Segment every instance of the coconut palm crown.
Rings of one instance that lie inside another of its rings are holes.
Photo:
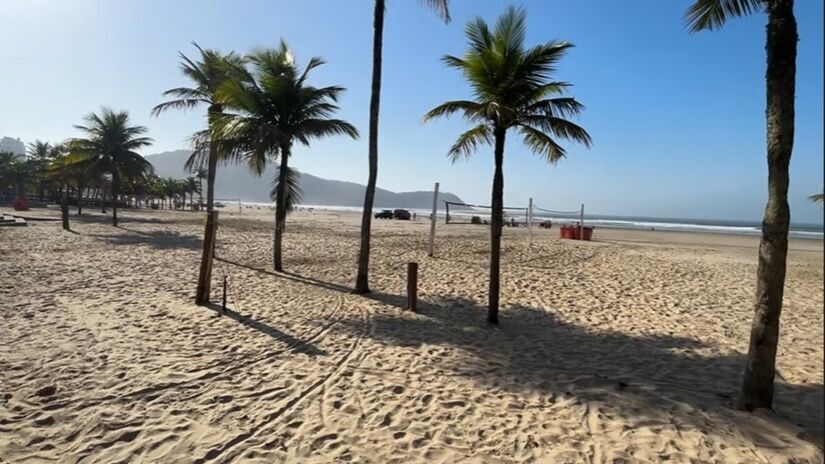
[[[464,29],[470,46],[462,57],[447,55],[442,59],[445,64],[460,71],[471,86],[474,99],[450,101],[437,106],[425,115],[424,121],[457,113],[475,125],[459,136],[447,153],[453,161],[470,156],[482,145],[494,145],[495,171],[493,183],[491,227],[491,261],[488,322],[498,323],[500,245],[503,197],[503,156],[506,132],[511,129],[516,130],[531,151],[553,164],[566,155],[565,149],[557,140],[572,140],[589,147],[592,139],[585,130],[568,119],[579,114],[584,108],[576,99],[563,95],[571,84],[550,79],[558,62],[573,45],[566,42],[552,41],[525,49],[526,10],[511,7],[498,20],[492,30],[481,17],[469,22]]]
[[[117,226],[117,201],[122,181],[129,179],[141,178],[154,172],[150,162],[135,151],[152,144],[152,139],[143,135],[148,131],[146,127],[132,125],[127,111],[117,112],[105,107],[98,114],[93,112],[84,117],[85,124],[74,127],[85,133],[85,137],[70,140],[68,147],[70,153],[69,162],[88,169],[102,171],[112,176],[113,225]]]
[[[244,162],[259,176],[269,161],[280,160],[276,193],[276,224],[274,254],[275,270],[282,270],[281,243],[288,206],[296,202],[288,198],[290,181],[286,177],[291,173],[288,164],[294,142],[309,147],[311,140],[337,135],[358,138],[358,130],[348,122],[330,117],[338,110],[337,101],[344,88],[339,86],[315,87],[306,83],[311,71],[325,63],[322,58],[313,57],[302,70],[296,63],[294,55],[282,39],[278,48],[258,51],[247,56],[248,66],[235,66],[231,75],[219,91],[219,95],[226,103],[226,112],[217,122],[215,136],[227,149],[227,160]]]
[[[218,162],[222,160],[224,151],[220,150],[220,144],[213,137],[215,121],[222,115],[224,102],[218,94],[218,90],[227,78],[227,70],[241,65],[244,59],[233,52],[225,54],[215,50],[201,48],[197,43],[192,42],[200,54],[200,61],[193,60],[179,52],[181,72],[191,81],[192,86],[172,88],[164,92],[163,96],[171,99],[154,107],[151,113],[156,116],[168,110],[189,110],[206,106],[209,128],[193,135],[192,140],[195,150],[185,164],[186,168],[191,170],[207,166],[207,210],[212,211],[214,200],[214,187]]]

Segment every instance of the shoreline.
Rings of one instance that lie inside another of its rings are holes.
[[[710,222],[730,222],[732,225],[708,224],[703,224],[701,219],[655,218],[591,215],[585,215],[585,225],[603,229],[630,230],[644,231],[648,230],[672,232],[707,233],[747,236],[760,236],[761,232],[757,226],[752,226],[750,221],[736,221],[706,220]],[[297,205],[299,209],[361,214],[361,208],[353,206]],[[825,241],[825,232],[802,229],[793,229],[793,224],[788,236],[792,238]],[[578,217],[558,217],[534,215],[534,225],[544,220],[550,220],[555,224],[573,224],[578,222]],[[241,205],[246,209],[274,208],[271,203],[245,202],[241,200]],[[450,215],[463,218],[473,216],[488,217],[481,213],[476,211],[469,212],[465,210]],[[416,208],[402,208],[415,212],[422,217],[429,217],[431,210]],[[444,218],[447,210],[437,209],[438,218]],[[800,224],[796,227],[814,228],[816,224]],[[393,208],[385,208],[375,207],[374,212]],[[226,209],[232,209],[231,203],[227,203]]]

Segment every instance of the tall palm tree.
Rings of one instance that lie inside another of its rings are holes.
[[[241,64],[242,58],[233,52],[223,54],[215,50],[201,48],[198,44],[193,42],[200,54],[200,61],[194,61],[179,51],[181,61],[180,68],[183,74],[191,80],[193,86],[173,88],[166,91],[162,94],[173,99],[160,104],[153,108],[152,114],[156,116],[165,111],[172,109],[187,110],[196,108],[203,105],[207,106],[208,129],[205,133],[197,134],[193,139],[197,144],[196,149],[186,163],[186,168],[195,169],[205,164],[207,168],[207,211],[212,211],[214,202],[214,189],[217,166],[222,156],[219,140],[209,136],[215,134],[214,127],[215,121],[222,115],[225,103],[217,94],[218,90],[227,77],[227,69]],[[204,164],[203,157],[204,151],[209,152]],[[201,139],[204,135],[206,139],[205,144]]]
[[[335,103],[345,88],[338,86],[316,87],[306,84],[311,71],[325,63],[322,58],[313,57],[302,70],[296,65],[294,56],[283,39],[278,48],[259,51],[246,57],[251,67],[237,66],[233,72],[233,78],[227,81],[219,93],[226,103],[228,110],[218,125],[219,138],[227,143],[233,159],[243,159],[256,174],[260,175],[268,161],[280,158],[280,168],[278,172],[276,198],[276,218],[273,257],[275,271],[283,271],[282,242],[289,202],[288,191],[289,160],[295,141],[309,147],[310,140],[335,135],[344,135],[354,138],[359,137],[356,128],[346,121],[330,118],[339,109]]]
[[[76,125],[75,127],[85,133],[87,137],[71,139],[71,161],[89,169],[99,169],[111,175],[111,194],[113,201],[113,225],[117,227],[117,203],[119,198],[121,181],[130,178],[141,178],[153,172],[152,164],[135,151],[152,144],[152,139],[143,135],[148,130],[143,126],[131,126],[128,111],[116,112],[104,106],[99,115],[93,112],[84,117],[86,125]]]
[[[369,171],[362,214],[361,229],[361,238],[359,251],[358,268],[354,293],[364,294],[370,292],[368,281],[370,250],[371,224],[373,216],[372,212],[377,182],[378,164],[378,130],[380,99],[382,60],[383,30],[385,7],[385,0],[375,0],[374,15],[373,61],[370,107],[368,154]],[[446,24],[450,21],[448,0],[423,0],[423,3],[435,11]]]
[[[555,139],[568,139],[590,146],[592,140],[586,131],[566,118],[579,114],[584,107],[572,97],[560,96],[571,84],[549,80],[558,62],[572,45],[565,42],[551,41],[525,50],[526,10],[511,7],[500,17],[492,32],[483,19],[478,18],[468,23],[464,31],[471,44],[462,58],[448,55],[443,58],[445,65],[460,70],[474,91],[474,100],[450,101],[438,106],[425,115],[425,121],[459,112],[466,120],[478,124],[461,135],[447,153],[454,162],[473,153],[481,145],[493,145],[495,169],[492,188],[491,245],[488,322],[498,324],[500,249],[503,215],[503,160],[506,133],[511,129],[519,132],[524,142],[534,153],[550,163],[555,163],[567,154]]]
[[[746,365],[738,404],[742,409],[771,408],[773,399],[776,355],[785,279],[790,213],[787,197],[789,181],[789,164],[792,153],[794,134],[794,111],[796,62],[798,35],[792,0],[697,0],[685,11],[685,19],[690,31],[713,30],[723,26],[728,18],[743,16],[762,11],[767,13],[766,46],[767,58],[766,83],[767,105],[766,109],[767,131],[768,199],[763,216],[757,273],[756,301]]]

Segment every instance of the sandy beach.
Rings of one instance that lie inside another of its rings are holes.
[[[427,258],[428,221],[374,221],[371,296],[351,295],[359,235],[359,214],[298,211],[289,218],[284,244],[286,273],[272,272],[272,212],[247,208],[242,214],[222,212],[211,299],[220,304],[222,278],[228,280],[228,314],[193,304],[204,223],[203,213],[122,210],[120,228],[111,227],[110,217],[91,210],[78,219],[72,212],[72,233],[61,230],[59,221],[31,221],[28,227],[0,228],[0,463],[81,462],[354,462],[373,463],[458,462],[629,463],[644,462],[823,463],[823,241],[791,239],[778,360],[775,411],[740,412],[734,409],[752,317],[758,237],[694,233],[596,229],[593,242],[561,241],[556,230],[504,229],[501,326],[485,324],[489,231],[485,226],[439,224],[435,258]],[[419,262],[419,312],[404,311],[406,262]],[[60,211],[39,209],[26,215],[58,219]]]

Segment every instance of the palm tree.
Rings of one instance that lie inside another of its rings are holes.
[[[26,195],[28,186],[32,184],[32,180],[36,178],[37,168],[33,160],[23,157],[17,157],[11,164],[9,168],[9,172],[14,185],[17,196],[22,197]]]
[[[498,324],[500,247],[503,213],[503,159],[506,134],[510,128],[519,132],[528,148],[546,161],[554,163],[566,155],[565,149],[553,139],[568,139],[590,146],[591,138],[584,129],[565,118],[579,114],[584,107],[573,98],[560,96],[570,85],[566,83],[548,80],[558,62],[572,45],[565,42],[551,41],[525,50],[523,42],[526,30],[526,10],[511,7],[498,20],[493,31],[480,17],[468,23],[465,30],[470,45],[462,58],[447,55],[443,59],[445,64],[462,72],[472,88],[475,100],[450,101],[438,106],[425,115],[425,121],[460,112],[466,120],[478,124],[461,135],[447,153],[454,162],[473,153],[481,145],[494,145],[495,170],[492,189],[491,245],[488,322]]]
[[[260,175],[269,160],[280,159],[276,197],[276,219],[273,257],[275,270],[282,271],[282,242],[289,202],[287,177],[290,172],[288,163],[295,141],[309,147],[310,140],[335,135],[346,135],[357,139],[358,133],[355,127],[343,120],[329,118],[339,109],[335,103],[338,97],[345,89],[339,86],[317,87],[308,85],[306,81],[311,71],[325,63],[321,57],[311,58],[303,71],[296,65],[294,56],[283,39],[278,48],[259,51],[246,57],[252,69],[241,66],[235,67],[232,78],[227,81],[218,94],[227,102],[225,106],[235,112],[225,114],[218,125],[219,138],[227,142],[233,159],[243,159],[256,174]]]
[[[66,192],[70,187],[74,187],[77,192],[77,214],[82,215],[83,194],[86,188],[92,185],[96,180],[101,178],[103,174],[100,169],[100,165],[89,163],[76,162],[76,158],[84,156],[82,152],[80,153],[73,151],[73,143],[69,143],[54,147],[53,151],[54,155],[48,167],[48,176],[50,181],[58,185],[60,191]],[[61,202],[67,198],[64,195]]]
[[[15,188],[13,172],[15,163],[18,163],[18,155],[9,151],[0,152],[0,193],[9,194]]]
[[[194,193],[201,193],[201,185],[197,178],[193,176],[188,176],[184,181],[186,191],[189,193],[190,199],[190,207],[194,207],[194,203],[193,199]]]
[[[199,194],[199,203],[202,207],[203,201],[203,179],[207,178],[208,173],[207,169],[202,168],[195,168],[189,171],[194,173],[196,178],[198,179],[198,187],[196,192]]]
[[[32,162],[36,175],[37,193],[41,201],[43,199],[48,179],[47,173],[49,164],[55,155],[54,147],[50,143],[36,140],[27,146],[27,150],[29,158]]]
[[[359,251],[358,268],[354,293],[364,294],[370,292],[368,281],[372,212],[377,181],[378,165],[378,130],[380,98],[382,59],[383,30],[385,7],[385,0],[375,0],[374,16],[373,59],[370,110],[368,153],[369,173],[365,193],[364,205],[362,213],[361,230],[361,239]],[[423,2],[437,13],[446,24],[450,21],[448,5],[448,0],[424,0]]]
[[[92,112],[85,117],[86,125],[74,126],[86,134],[86,138],[76,138],[71,141],[71,161],[89,169],[98,169],[111,175],[111,194],[113,201],[113,225],[117,227],[117,204],[120,192],[119,188],[122,180],[132,178],[141,178],[153,172],[152,164],[134,150],[151,145],[153,139],[143,136],[147,130],[144,126],[131,126],[128,112],[117,112],[104,107],[99,115]]]
[[[207,212],[213,210],[215,184],[217,164],[222,157],[219,141],[212,136],[217,133],[214,129],[215,121],[222,115],[225,103],[217,94],[218,90],[227,77],[226,69],[241,65],[242,59],[233,52],[223,54],[216,50],[202,49],[198,44],[193,42],[201,56],[201,61],[194,61],[179,52],[181,70],[194,84],[190,87],[180,87],[167,90],[162,94],[173,99],[158,105],[151,112],[156,116],[169,109],[189,110],[206,104],[209,128],[207,132],[195,135],[193,139],[197,144],[196,149],[186,163],[186,167],[190,169],[203,166],[203,152],[208,149],[208,157],[205,163],[207,167]],[[207,139],[205,144],[200,139],[205,135]]]
[[[757,275],[756,301],[746,365],[738,404],[741,409],[771,408],[773,399],[776,355],[785,279],[790,213],[787,197],[789,181],[789,165],[792,152],[794,135],[794,110],[796,62],[798,35],[792,0],[697,0],[685,13],[685,19],[690,31],[713,30],[723,26],[729,17],[738,17],[764,10],[768,16],[766,34],[767,69],[766,74],[767,106],[766,110],[767,130],[768,200],[763,216]]]

